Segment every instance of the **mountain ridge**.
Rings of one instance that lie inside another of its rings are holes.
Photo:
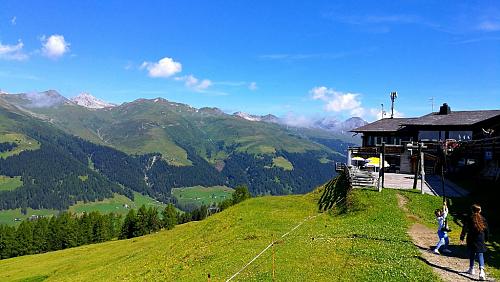
[[[197,109],[185,104],[172,102],[162,98],[140,99],[109,108],[89,109],[62,98],[57,92],[44,92],[36,96],[49,99],[51,103],[44,103],[37,107],[28,107],[34,103],[30,96],[8,94],[0,96],[0,134],[12,134],[32,139],[40,144],[40,148],[32,151],[26,150],[0,161],[0,174],[16,178],[26,173],[22,186],[12,191],[0,191],[0,209],[27,208],[66,208],[76,201],[94,201],[98,199],[108,198],[117,193],[130,197],[136,192],[152,197],[163,202],[175,202],[171,192],[172,188],[225,185],[231,188],[244,183],[253,195],[276,195],[305,193],[335,175],[334,163],[345,159],[344,148],[349,143],[336,139],[332,134],[295,129],[291,130],[279,124],[263,122],[252,122],[226,114],[216,108]],[[97,184],[105,190],[95,190],[94,195],[85,196],[85,191]],[[65,160],[65,167],[57,167],[58,161],[46,162],[54,157]],[[35,179],[46,179],[43,186]],[[37,172],[42,166],[47,174]]]
[[[94,96],[88,93],[83,92],[80,94],[70,99],[70,100],[76,104],[87,108],[94,109],[99,109],[117,106],[115,104],[109,103],[97,98]]]

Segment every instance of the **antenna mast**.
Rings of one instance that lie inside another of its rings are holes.
[[[394,116],[394,104],[395,100],[397,97],[397,93],[398,92],[394,91],[390,93],[391,103],[391,118],[390,116],[391,120]]]

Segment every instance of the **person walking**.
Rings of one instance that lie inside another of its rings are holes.
[[[474,262],[477,257],[479,264],[479,280],[485,280],[486,278],[484,267],[484,254],[487,250],[486,247],[485,242],[488,241],[488,227],[487,223],[485,219],[481,214],[481,207],[475,203],[471,208],[472,214],[464,221],[462,230],[460,238],[462,244],[466,237],[466,242],[469,255],[470,265],[467,273],[471,275],[475,274],[474,266]]]
[[[436,246],[432,251],[436,254],[440,254],[439,248],[444,247],[442,251],[442,252],[447,253],[451,253],[451,252],[448,248],[449,242],[449,238],[447,232],[448,230],[446,224],[446,219],[448,215],[448,208],[446,202],[445,203],[444,201],[442,210],[440,209],[435,210],[435,214],[438,225],[438,229],[437,232],[439,240]]]

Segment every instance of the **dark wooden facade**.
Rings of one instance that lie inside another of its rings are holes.
[[[416,118],[390,118],[382,119],[355,129],[351,132],[362,133],[362,146],[358,148],[350,148],[350,154],[354,156],[373,156],[380,153],[380,148],[383,142],[390,151],[389,163],[407,172],[413,172],[415,168],[415,152],[408,152],[406,144],[414,142],[423,142],[427,148],[424,150],[426,165],[429,169],[435,167],[438,156],[442,155],[444,144],[452,143],[455,150],[454,158],[466,163],[473,162],[499,170],[500,160],[500,110],[468,111],[453,111],[444,103],[439,112],[432,113]]]

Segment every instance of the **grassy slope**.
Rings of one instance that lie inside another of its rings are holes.
[[[0,191],[10,191],[14,190],[19,187],[22,186],[23,183],[20,176],[12,177],[1,175],[0,176]]]
[[[35,140],[25,135],[19,133],[7,132],[0,132],[0,143],[7,142],[12,142],[17,143],[17,147],[10,151],[0,153],[0,158],[6,158],[18,154],[23,151],[28,150],[35,150],[40,148],[40,144]]]
[[[21,223],[19,222],[14,221],[15,218],[24,219],[22,220],[26,219],[32,215],[53,216],[51,215],[59,214],[57,210],[48,209],[36,210],[29,208],[28,207],[26,215],[22,214],[20,208],[16,209],[6,210],[0,210],[0,224],[15,225],[17,225]]]
[[[280,157],[273,158],[273,166],[280,167],[284,169],[285,170],[293,170],[293,164],[285,158],[280,156]]]
[[[195,186],[195,187],[175,188],[172,189],[172,195],[177,199],[180,204],[184,205],[189,204],[193,204],[199,206],[204,205],[208,205],[212,203],[218,203],[230,197],[234,190],[228,187],[222,186],[207,187],[199,186]]]
[[[130,208],[137,209],[142,205],[146,205],[146,207],[155,206],[162,210],[165,206],[165,204],[159,202],[147,196],[142,195],[134,191],[134,202],[122,195],[117,194],[112,198],[98,202],[78,203],[70,207],[68,211],[79,213],[84,212],[98,211],[102,213],[108,213],[113,212],[118,214],[125,215],[129,210],[122,205],[127,204]],[[14,222],[15,218],[25,219],[32,215],[36,215],[51,216],[59,213],[59,211],[46,209],[42,210],[38,210],[28,209],[27,215],[23,215],[20,208],[13,210],[0,210],[0,224],[15,225],[21,224],[18,222]]]
[[[279,237],[311,215],[317,215],[316,208],[317,194],[253,198],[205,220],[177,226],[172,230],[130,240],[109,242],[50,253],[16,258],[0,261],[0,281],[10,281],[37,277],[49,281],[162,281],[166,280],[187,281],[205,281],[207,273],[212,273],[212,281],[223,281],[237,271],[270,243],[273,236]],[[410,223],[397,205],[396,191],[388,190],[378,193],[371,191],[357,190],[355,194],[356,204],[355,211],[347,215],[336,216],[322,214],[308,221],[276,244],[276,277],[278,281],[325,281],[348,280],[397,281],[406,280],[433,281],[437,280],[429,267],[415,257],[418,252],[405,233]],[[271,252],[266,252],[238,276],[237,280],[254,281],[271,280]],[[417,198],[422,196],[413,194]]]
[[[131,209],[137,209],[143,205],[147,207],[153,206],[163,210],[166,205],[147,196],[141,195],[140,193],[134,192],[134,201],[132,201],[123,195],[115,194],[113,198],[107,199],[102,200],[104,201],[85,203],[78,203],[74,205],[69,208],[70,211],[78,213],[85,212],[98,211],[101,213],[109,213],[113,212],[119,214],[125,215]],[[125,204],[129,206],[129,208],[124,207]]]

